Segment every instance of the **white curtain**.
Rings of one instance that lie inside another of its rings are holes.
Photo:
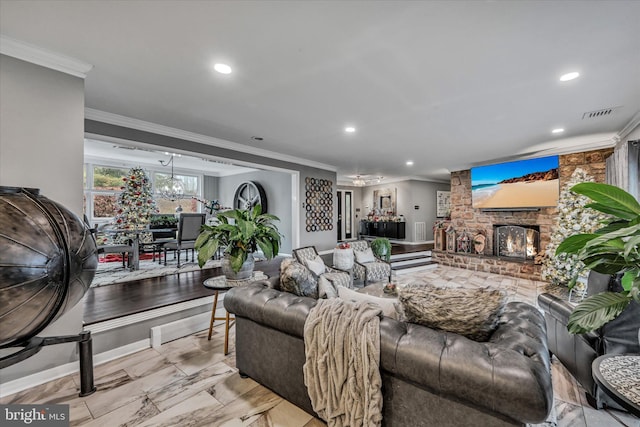
[[[633,141],[628,141],[619,145],[615,148],[614,152],[606,161],[606,183],[617,186],[632,194],[636,199],[640,200],[640,139]]]

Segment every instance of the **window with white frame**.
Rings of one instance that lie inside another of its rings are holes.
[[[200,204],[195,198],[200,197],[201,179],[199,176],[180,174],[174,174],[174,177],[182,181],[184,185],[184,195],[182,199],[175,201],[171,201],[160,197],[157,189],[162,187],[164,183],[170,179],[172,175],[162,172],[153,172],[152,179],[156,203],[160,213],[168,214],[175,213],[177,209],[181,209],[181,212],[191,212],[195,213],[200,211]]]
[[[109,221],[116,215],[117,207],[117,199],[122,190],[123,180],[127,175],[130,168],[86,163],[84,167],[84,212],[92,224]],[[160,213],[169,214],[174,213],[178,210],[185,212],[200,212],[200,203],[194,198],[200,198],[202,190],[202,177],[197,175],[181,174],[174,174],[175,177],[183,181],[185,190],[183,198],[174,202],[161,198],[155,189],[160,187],[162,182],[170,178],[170,174],[147,169],[148,176],[151,181],[155,200]]]

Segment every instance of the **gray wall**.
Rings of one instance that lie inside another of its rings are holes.
[[[204,199],[210,201],[219,199],[218,191],[219,179],[218,177],[209,176],[205,175],[203,179],[203,195]]]
[[[433,235],[432,226],[436,219],[436,191],[450,191],[450,183],[441,183],[412,180],[408,180],[394,183],[363,187],[361,195],[361,218],[366,218],[367,213],[373,206],[373,191],[385,188],[397,188],[397,215],[403,215],[406,220],[406,242],[415,242],[414,225],[417,222],[426,222],[426,234],[427,240],[433,240]],[[415,209],[417,205],[419,209]]]
[[[239,185],[248,181],[253,181],[259,183],[263,188],[266,194],[268,213],[275,215],[281,220],[275,223],[283,236],[280,251],[282,253],[291,254],[292,248],[291,235],[292,237],[292,203],[291,174],[282,172],[272,171],[256,171],[247,173],[235,175],[219,177],[218,194],[216,198],[225,206],[233,206],[235,192]]]
[[[62,204],[78,215],[82,216],[83,196],[84,92],[84,83],[82,79],[2,55],[0,61],[0,185],[40,188],[43,195]],[[0,382],[9,381],[76,360],[76,344],[71,343],[46,347],[39,353],[24,361],[0,371]],[[79,303],[38,335],[43,336],[77,334],[82,330],[83,304]]]
[[[300,175],[299,215],[300,217],[300,247],[311,246],[315,246],[319,251],[332,249],[336,246],[337,240],[337,232],[336,228],[337,218],[337,194],[336,173],[310,168],[302,168]],[[328,180],[332,182],[333,204],[333,229],[324,231],[306,232],[306,209],[303,205],[306,201],[306,196],[305,181],[307,177],[312,178]]]

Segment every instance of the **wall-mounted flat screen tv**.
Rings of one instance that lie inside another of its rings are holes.
[[[548,207],[557,206],[559,197],[559,156],[550,156],[476,167],[471,169],[472,201],[473,208],[486,209],[511,209]]]

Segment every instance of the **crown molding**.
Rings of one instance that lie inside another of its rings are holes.
[[[80,78],[85,79],[88,73],[93,67],[93,65],[77,59],[67,56],[33,45],[5,36],[0,34],[0,53],[9,56],[41,66],[65,73]]]
[[[622,130],[618,132],[616,136],[617,140],[616,142],[623,140],[625,138],[640,125],[640,111],[638,111]]]
[[[523,159],[546,156],[553,155],[563,155],[584,152],[613,147],[616,145],[618,136],[617,134],[595,134],[582,137],[573,138],[566,140],[566,144],[563,146],[546,149],[541,150],[533,154],[525,155],[521,157]]]
[[[301,158],[257,148],[221,139],[153,123],[115,114],[89,108],[85,108],[85,119],[92,120],[109,124],[139,130],[171,137],[200,143],[216,147],[288,162],[330,171],[337,172],[337,168],[334,166]]]
[[[554,155],[563,155],[591,151],[607,148],[614,148],[617,142],[618,134],[614,133],[599,133],[567,138],[545,142],[528,148],[527,152],[523,152],[511,156],[495,159],[485,160],[481,162],[470,164],[464,164],[452,165],[447,169],[454,171],[468,170],[472,167],[477,166],[521,160]]]
[[[447,179],[428,178],[414,175],[415,176],[404,176],[389,178],[383,178],[380,182],[370,183],[360,187],[353,185],[353,178],[339,177],[337,180],[337,185],[341,187],[363,188],[372,187],[383,186],[388,184],[411,181],[416,181],[432,183],[439,183],[448,184],[450,181]]]

